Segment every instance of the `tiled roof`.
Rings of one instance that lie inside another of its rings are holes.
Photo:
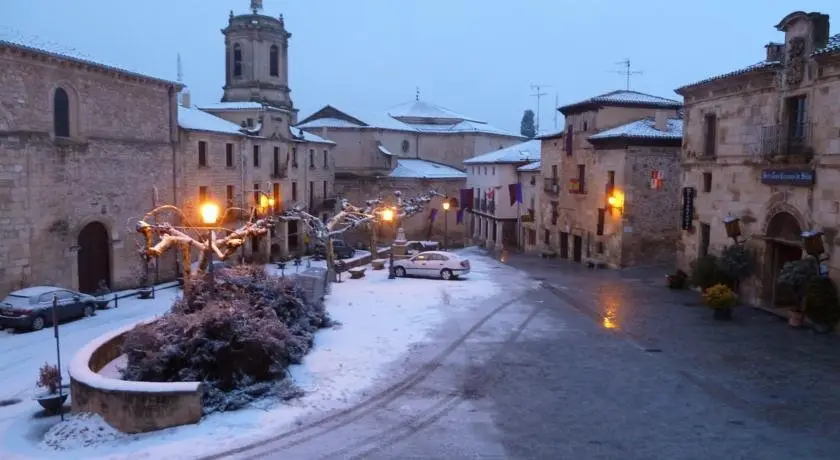
[[[630,90],[617,90],[558,108],[564,114],[571,109],[579,107],[607,105],[626,106],[661,107],[664,108],[678,108],[683,106],[682,102],[675,100]]]
[[[263,104],[256,102],[220,102],[216,103],[198,106],[202,110],[212,110],[216,111],[231,110],[246,110],[263,109]]]
[[[664,139],[677,140],[682,139],[683,131],[683,120],[677,118],[667,119],[666,130],[659,130],[655,128],[655,123],[654,118],[645,118],[598,133],[588,137],[589,141],[621,138],[630,139]]]
[[[198,109],[178,106],[178,123],[180,128],[188,130],[211,132],[230,135],[244,135],[240,130],[241,128],[237,125],[228,121]]]
[[[489,164],[522,163],[530,163],[541,159],[541,141],[537,140],[530,140],[525,142],[505,148],[470,158],[464,161],[465,164]]]
[[[9,46],[52,55],[57,57],[123,73],[179,86],[184,85],[165,77],[157,76],[135,70],[127,66],[108,63],[100,59],[96,59],[73,48],[57,43],[44,41],[33,35],[29,35],[10,27],[0,26],[0,46]]]
[[[825,47],[823,47],[815,51],[812,55],[818,55],[827,54],[835,52],[840,51],[840,34],[837,34],[830,37]]]
[[[684,88],[687,88],[711,82],[717,80],[736,76],[756,71],[771,69],[780,67],[781,63],[778,61],[765,61],[767,60],[730,72],[712,77],[689,84],[675,90],[678,92]]]
[[[291,127],[292,134],[297,137],[302,137],[304,142],[317,143],[328,144],[335,145],[335,142],[328,140],[316,135],[307,132],[295,127]]]
[[[535,161],[537,162],[530,163],[521,167],[517,168],[517,171],[524,172],[537,172],[540,170],[541,166],[541,161]]]
[[[398,105],[387,110],[388,115],[395,118],[413,118],[465,120],[474,121],[481,123],[485,123],[483,121],[468,117],[438,105],[418,100]]]
[[[466,178],[466,173],[446,165],[418,159],[398,159],[397,167],[390,173],[389,177],[394,178],[417,178],[440,179],[457,179]]]

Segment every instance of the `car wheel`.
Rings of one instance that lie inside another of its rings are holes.
[[[45,325],[45,321],[44,317],[40,316],[39,316],[35,318],[34,318],[31,325],[31,330],[36,331],[43,329]]]
[[[454,275],[452,271],[448,269],[443,269],[441,272],[441,278],[444,280],[449,280],[453,279]]]
[[[395,276],[400,277],[404,277],[406,274],[406,272],[404,268],[399,266],[394,268],[394,272]]]
[[[90,304],[86,304],[84,308],[83,313],[84,317],[89,317],[94,315],[95,313],[95,309],[94,305]]]

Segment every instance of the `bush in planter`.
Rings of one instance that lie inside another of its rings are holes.
[[[752,258],[749,250],[742,245],[731,245],[724,248],[720,256],[717,260],[718,266],[720,270],[728,279],[735,280],[740,280],[749,276],[752,268]]]
[[[805,288],[805,314],[810,320],[819,325],[828,326],[834,326],[840,319],[840,302],[836,286],[830,278],[812,277],[808,282]]]
[[[813,278],[818,276],[816,263],[810,259],[801,259],[785,263],[780,272],[777,279],[778,283],[790,289],[799,300],[805,297],[805,289],[809,281]]]
[[[713,255],[709,254],[696,260],[692,267],[692,274],[691,279],[692,283],[704,290],[718,284],[724,284],[728,285],[730,281],[727,276],[720,268],[718,258]]]
[[[703,302],[710,307],[715,308],[733,308],[738,301],[738,295],[733,292],[726,284],[715,284],[715,285],[707,289],[703,293]]]
[[[60,372],[57,366],[46,363],[39,369],[39,376],[36,385],[41,388],[43,388],[50,394],[57,392],[60,384]]]

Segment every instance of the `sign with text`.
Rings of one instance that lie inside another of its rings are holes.
[[[693,227],[694,207],[695,188],[691,187],[684,187],[682,190],[682,196],[683,200],[682,207],[682,230],[689,230]]]
[[[802,168],[798,169],[787,168],[785,169],[764,169],[761,173],[761,182],[766,185],[776,185],[809,186],[813,186],[815,182],[815,170]]]

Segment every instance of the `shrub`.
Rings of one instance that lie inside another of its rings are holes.
[[[840,303],[838,300],[838,294],[836,286],[830,278],[812,277],[808,282],[805,289],[805,313],[811,321],[818,324],[832,326],[836,324],[840,318]]]
[[[171,312],[154,323],[138,326],[127,334],[122,349],[129,359],[122,375],[125,380],[164,382],[202,381],[210,388],[204,404],[212,410],[238,408],[244,403],[230,405],[220,393],[227,393],[241,401],[247,401],[249,396],[260,397],[268,392],[265,382],[281,381],[289,364],[299,364],[312,345],[314,331],[332,325],[322,304],[307,304],[293,280],[269,276],[261,266],[236,266],[216,270],[214,293],[207,278],[190,280],[185,297],[176,301]]]
[[[703,296],[704,303],[708,306],[714,308],[733,308],[737,302],[737,295],[727,286],[723,284],[717,284],[704,291]]]
[[[805,288],[810,280],[818,275],[816,263],[812,260],[808,259],[798,259],[800,260],[791,261],[784,264],[778,276],[777,282],[791,289],[797,298],[803,298],[805,294]]]
[[[749,276],[752,268],[752,258],[748,249],[742,245],[729,245],[723,249],[720,258],[717,259],[719,269],[728,279],[735,280],[740,280]]]
[[[692,269],[692,282],[704,290],[717,284],[729,284],[730,281],[724,272],[720,268],[718,258],[713,255],[709,254],[701,257],[694,262]]]
[[[51,394],[55,393],[58,389],[60,384],[60,372],[57,366],[46,363],[39,369],[39,377],[36,383],[39,388],[44,388]]]

